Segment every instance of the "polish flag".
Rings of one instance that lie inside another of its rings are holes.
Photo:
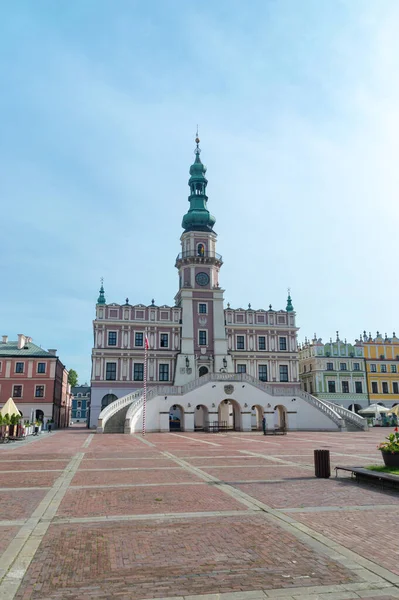
[[[149,343],[147,335],[145,337],[145,349],[148,350],[149,348]]]

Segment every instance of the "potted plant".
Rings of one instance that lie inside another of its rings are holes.
[[[385,465],[389,467],[399,467],[399,432],[398,427],[395,427],[394,433],[391,434],[385,438],[388,441],[383,442],[377,447],[381,452]]]

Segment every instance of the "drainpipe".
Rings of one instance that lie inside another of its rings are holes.
[[[370,400],[369,388],[369,384],[367,372],[367,362],[365,358],[364,357],[365,370],[366,386],[367,394],[368,406],[370,406],[371,405]]]

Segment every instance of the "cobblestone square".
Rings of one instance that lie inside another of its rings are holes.
[[[25,445],[0,447],[1,460],[0,523],[0,600],[130,600],[170,598],[189,600],[254,600],[272,598],[283,600],[344,600],[352,598],[399,598],[398,546],[395,526],[399,515],[399,493],[349,481],[348,476],[323,480],[314,478],[313,451],[318,448],[329,448],[333,464],[366,465],[381,460],[376,447],[383,434],[378,429],[365,433],[294,433],[270,439],[260,433],[198,434],[150,434],[146,436],[102,435],[76,428],[46,436]]]

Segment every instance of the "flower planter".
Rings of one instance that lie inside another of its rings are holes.
[[[399,467],[399,453],[393,453],[385,452],[381,452],[385,465],[385,466],[390,467]]]

